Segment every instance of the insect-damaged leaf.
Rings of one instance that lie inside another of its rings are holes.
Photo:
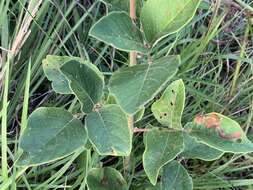
[[[91,190],[126,190],[128,189],[127,184],[123,177],[122,176],[118,171],[113,168],[107,167],[103,168],[94,168],[90,170],[87,176],[87,181],[88,189]]]
[[[86,117],[86,126],[88,134],[90,140],[95,147],[97,151],[100,155],[128,156],[130,154],[132,145],[132,132],[128,125],[127,116],[121,109],[118,105],[107,105],[100,109],[91,113]]]
[[[78,99],[81,104],[82,110],[85,113],[90,113],[93,109],[95,105],[101,101],[102,97],[104,84],[104,80],[103,76],[96,66],[87,61],[83,62],[79,62],[75,60],[71,60],[73,61],[69,61],[63,65],[60,69],[62,72],[66,77],[69,83],[70,88],[73,93]]]
[[[113,74],[109,84],[109,88],[112,94],[114,94],[118,102],[123,109],[129,114],[133,114],[143,107],[147,103],[154,98],[157,93],[162,89],[163,89],[165,84],[176,74],[180,61],[179,56],[171,56],[169,57],[165,57],[154,62],[154,63],[139,65],[121,69]]]
[[[145,133],[144,140],[145,147],[145,151],[143,155],[143,161],[144,169],[151,183],[154,185],[156,184],[157,178],[159,174],[160,169],[166,164],[175,158],[182,151],[184,147],[183,142],[183,137],[182,132],[178,131],[170,131],[167,129],[161,129],[155,128]]]
[[[123,12],[111,12],[106,16],[99,20],[91,29],[89,33],[92,36],[104,42],[113,46],[118,49],[125,51],[136,51],[144,53],[148,53],[148,49],[144,46],[143,39],[142,35],[140,31],[133,23],[131,19],[127,13]]]
[[[74,58],[66,56],[57,56],[49,55],[42,61],[43,65],[43,69],[45,74],[48,79],[48,80],[52,81],[52,87],[56,93],[65,94],[71,94],[72,92],[69,86],[68,81],[65,75],[60,71],[60,67],[66,63],[66,62],[75,60],[78,61],[78,60],[81,61],[81,59],[79,58]]]
[[[29,116],[27,126],[24,132],[21,137],[20,142],[20,147],[24,152],[17,164],[23,166],[36,165],[49,162],[63,157],[68,155],[72,153],[79,148],[85,146],[87,139],[87,137],[85,129],[81,122],[72,116],[72,114],[65,110],[61,108],[45,107],[41,107],[36,110]]]
[[[162,125],[167,126],[171,128],[178,128],[178,129],[182,128],[181,123],[181,117],[183,112],[185,101],[185,89],[184,84],[182,80],[177,80],[170,84],[166,89],[161,98],[152,105],[152,111],[155,117]]]
[[[195,137],[193,137],[186,133],[183,134],[184,138],[184,143],[185,147],[183,152],[180,155],[186,158],[197,159],[205,160],[206,161],[210,161],[215,160],[219,158],[223,155],[224,152],[218,150],[203,143],[197,141]]]
[[[208,128],[203,124],[198,124],[195,122],[188,123],[185,127],[190,135],[196,137],[198,142],[199,141],[217,149],[221,151],[227,152],[238,153],[242,153],[253,152],[253,144],[246,136],[244,132],[241,128],[239,124],[235,121],[227,117],[217,113],[211,113],[206,115],[206,116],[210,116],[215,115],[219,118],[218,127],[219,125],[220,129],[215,128],[217,127],[212,126]]]
[[[164,166],[161,181],[161,190],[192,190],[193,188],[193,184],[192,179],[189,175],[187,171],[181,164],[176,161],[173,161]]]
[[[191,20],[195,13],[201,1],[202,0],[147,0],[144,5],[141,11],[141,20],[146,39],[150,42],[154,42],[158,39],[167,35],[172,34],[178,31],[182,28]]]

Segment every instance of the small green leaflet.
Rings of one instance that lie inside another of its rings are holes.
[[[185,89],[184,84],[182,80],[177,80],[172,83],[167,87],[162,96],[159,100],[154,103],[153,104],[151,109],[155,117],[162,125],[167,126],[171,128],[175,128],[180,129],[182,128],[181,123],[181,117],[183,112],[185,101]]]
[[[220,120],[219,125],[225,134],[226,135],[240,134],[241,138],[226,138],[221,136],[218,131],[215,127],[208,128],[203,125],[200,125],[195,122],[187,123],[189,124],[185,125],[185,129],[188,131],[189,135],[194,136],[197,140],[223,152],[240,153],[246,153],[253,152],[253,144],[246,136],[244,132],[241,128],[239,124],[235,121],[229,118],[218,113],[211,113],[205,115],[210,116],[214,114],[217,115]]]
[[[87,176],[87,181],[88,189],[91,190],[128,190],[127,183],[119,172],[113,168],[107,167],[103,168],[94,168],[90,170]]]
[[[168,56],[170,57],[165,57],[155,61],[154,63],[139,65],[121,69],[113,74],[110,80],[109,87],[110,92],[115,95],[116,100],[119,104],[127,113],[132,114],[136,113],[139,110],[147,103],[155,97],[157,93],[161,91],[169,80],[177,73],[178,67],[180,63],[180,56]]]
[[[52,81],[52,87],[56,93],[65,94],[71,94],[72,92],[69,86],[68,81],[65,75],[60,71],[60,67],[66,63],[66,62],[74,60],[79,61],[83,61],[79,58],[74,58],[66,56],[61,56],[47,55],[46,59],[45,59],[42,61],[43,65],[43,69],[46,76],[49,81]]]
[[[168,163],[176,157],[179,153],[183,151],[184,146],[183,141],[183,135],[181,131],[170,131],[167,129],[157,128],[153,128],[153,129],[145,133],[144,140],[145,147],[145,151],[143,155],[143,163],[144,169],[151,183],[154,185],[156,184],[160,169],[166,164]]]
[[[130,154],[132,146],[132,131],[128,127],[127,116],[118,105],[107,105],[102,108],[96,111],[89,114],[86,118],[86,127],[90,141],[94,146],[99,154],[102,155],[125,156],[127,156]]]
[[[187,171],[181,164],[176,161],[173,161],[164,166],[163,171],[161,182],[161,190],[192,190],[193,188],[193,184],[192,179],[189,175]]]
[[[144,5],[141,11],[141,20],[145,36],[148,42],[153,43],[161,38],[179,31],[187,24],[188,24],[193,17],[201,1],[202,0],[147,0]]]
[[[81,104],[82,110],[85,114],[91,112],[94,106],[101,101],[102,97],[103,90],[104,84],[104,79],[102,74],[95,65],[91,64],[91,63],[80,58],[75,57],[59,56],[48,56],[43,62],[43,67],[45,74],[50,81],[52,81],[52,86],[55,92],[63,94],[74,94],[78,99]]]
[[[133,23],[131,19],[127,13],[123,12],[112,12],[105,16],[96,23],[91,29],[89,33],[92,36],[118,49],[125,51],[135,51],[143,53],[148,53],[148,49],[144,46],[143,40],[141,32]]]
[[[72,114],[65,110],[61,108],[47,107],[49,108],[43,107],[37,109],[29,116],[27,126],[22,135],[20,139],[20,148],[24,151],[23,154],[16,164],[23,166],[37,165],[50,162],[61,158],[71,154],[78,149],[85,146],[87,139],[87,137],[84,125],[78,120],[72,116]]]
[[[77,97],[82,106],[82,111],[85,113],[90,113],[93,109],[95,105],[101,101],[103,92],[104,84],[104,79],[102,73],[98,70],[96,66],[92,64],[87,61],[85,62],[70,61],[66,63],[60,68],[62,72],[66,77],[69,83],[70,88],[75,96]]]

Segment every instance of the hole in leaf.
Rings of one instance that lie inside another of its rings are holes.
[[[173,103],[173,102],[170,102],[171,106],[175,105]]]
[[[172,92],[174,95],[175,92],[172,88]]]
[[[164,116],[167,116],[167,113],[164,113]]]

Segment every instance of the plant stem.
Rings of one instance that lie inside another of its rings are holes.
[[[21,119],[21,130],[20,134],[22,134],[27,125],[27,118],[29,106],[29,94],[30,84],[31,68],[31,61],[30,59],[28,66],[27,75],[25,85],[24,99]]]
[[[135,0],[130,0],[130,16],[133,23],[134,25],[135,23],[136,17],[136,13]],[[131,51],[133,52],[130,52],[129,57],[129,65],[130,67],[136,65],[137,63],[137,53],[135,51]],[[132,115],[128,115],[128,126],[131,131],[134,132],[134,116]],[[124,172],[126,168],[128,171],[130,167],[129,165],[130,161],[130,156],[127,156],[125,160],[124,161]]]
[[[133,24],[135,24],[136,16],[136,11],[135,0],[130,0],[130,16],[132,20]],[[130,58],[129,66],[133,66],[137,64],[137,53],[135,51],[131,51],[133,52],[130,52],[129,58]],[[129,115],[128,118],[128,126],[133,132],[134,123],[134,119],[132,115]]]
[[[2,145],[1,149],[2,157],[2,179],[3,183],[7,181],[8,181],[8,171],[7,152],[7,134],[8,108],[8,101],[9,83],[9,78],[10,66],[11,58],[9,54],[8,55],[7,60],[4,69],[5,69],[4,76],[4,90],[3,99],[2,118],[2,122],[1,135]]]
[[[137,20],[136,19],[136,4],[135,0],[130,0],[130,16],[133,21]]]
[[[233,78],[232,85],[230,93],[230,97],[232,97],[234,94],[236,90],[238,77],[239,77],[241,65],[241,60],[238,60],[234,74]],[[240,56],[240,58],[244,58],[243,57],[245,53],[245,49],[248,41],[248,39],[250,24],[248,24],[246,29],[245,30],[244,36],[243,43],[241,47]]]
[[[150,131],[150,129],[144,128],[134,128],[133,132],[135,133],[142,132],[146,132]]]

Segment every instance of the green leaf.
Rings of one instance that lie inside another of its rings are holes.
[[[163,173],[161,181],[161,190],[192,190],[193,188],[193,184],[192,179],[189,175],[187,171],[181,164],[176,161],[173,161],[171,162],[165,166],[164,165]]]
[[[136,122],[140,121],[143,117],[145,111],[145,107],[142,107],[139,111],[138,110],[134,116],[134,122]]]
[[[92,143],[100,155],[128,156],[130,154],[132,146],[132,131],[128,127],[127,115],[124,113],[118,105],[107,105],[102,108],[96,111],[89,114],[86,118],[86,126],[89,138]]]
[[[210,161],[215,160],[219,158],[223,155],[223,152],[209,146],[203,143],[197,141],[196,138],[190,136],[189,134],[185,133],[183,134],[184,138],[184,143],[185,147],[183,152],[180,155],[186,158],[197,159],[205,160],[206,161]]]
[[[87,139],[86,131],[83,125],[80,121],[73,117],[71,113],[61,108],[48,108],[42,107],[35,110],[29,117],[27,126],[24,132],[21,137],[20,142],[20,148],[24,151],[21,158],[17,164],[22,166],[37,165],[44,163],[50,162],[61,158],[66,156],[72,153],[81,147],[85,146]]]
[[[138,28],[134,25],[130,17],[124,12],[112,12],[98,21],[91,29],[89,34],[94,37],[101,41],[102,41],[118,49],[125,51],[136,51],[144,53],[148,53],[148,49],[144,46],[142,34]]]
[[[144,4],[141,13],[141,20],[146,39],[150,42],[154,42],[159,39],[179,31],[192,19],[201,1],[202,0],[147,0]]]
[[[183,112],[185,101],[185,89],[183,81],[181,79],[176,81],[175,81],[168,86],[160,99],[154,103],[153,104],[151,109],[155,117],[162,125],[167,126],[171,128],[175,128],[180,129],[182,128],[181,123],[181,117]]]
[[[207,128],[205,125],[197,124],[196,122],[188,123],[185,127],[189,133],[189,135],[193,136],[197,138],[197,140],[210,146],[221,151],[235,153],[244,153],[253,152],[253,144],[246,136],[244,132],[241,128],[239,124],[235,121],[229,118],[218,113],[211,113],[205,115],[208,116],[216,115],[219,119],[220,120],[218,124],[222,130],[225,136],[220,135],[220,132],[214,127]],[[238,138],[228,137],[232,135],[240,135],[240,137]]]
[[[46,59],[45,59],[42,61],[43,65],[43,69],[45,74],[48,79],[48,80],[52,81],[52,87],[56,93],[65,94],[71,94],[72,92],[68,84],[68,81],[64,74],[60,71],[60,67],[66,63],[66,62],[74,60],[78,60],[82,61],[78,58],[74,58],[66,56],[61,56],[47,55]]]
[[[87,176],[87,181],[88,189],[91,190],[128,190],[127,183],[119,172],[113,168],[107,167],[103,168],[94,168],[90,170]]]
[[[103,92],[104,83],[104,79],[102,73],[98,70],[96,66],[87,61],[83,62],[79,62],[75,60],[73,60],[64,64],[60,69],[64,75],[65,75],[68,80],[70,88],[75,95],[78,99],[81,104],[82,110],[85,113],[90,113],[93,109],[95,105],[101,101]]]
[[[183,137],[182,132],[178,131],[170,131],[167,129],[162,129],[154,128],[147,132],[146,132],[144,137],[145,151],[143,155],[143,161],[144,169],[151,183],[154,185],[156,184],[157,178],[159,174],[160,169],[166,164],[175,158],[179,153],[183,151],[184,146],[183,141]]]
[[[168,57],[165,57],[154,62],[154,63],[139,65],[121,69],[113,74],[109,84],[109,89],[111,93],[115,95],[117,101],[120,105],[127,113],[132,114],[136,113],[140,109],[147,103],[154,98],[156,94],[162,90],[166,84],[176,73],[178,69],[179,63],[180,65],[180,60],[179,56],[172,56]]]
[[[161,190],[161,184],[160,183],[155,186],[145,188],[145,190]],[[140,189],[141,190],[144,188]]]

